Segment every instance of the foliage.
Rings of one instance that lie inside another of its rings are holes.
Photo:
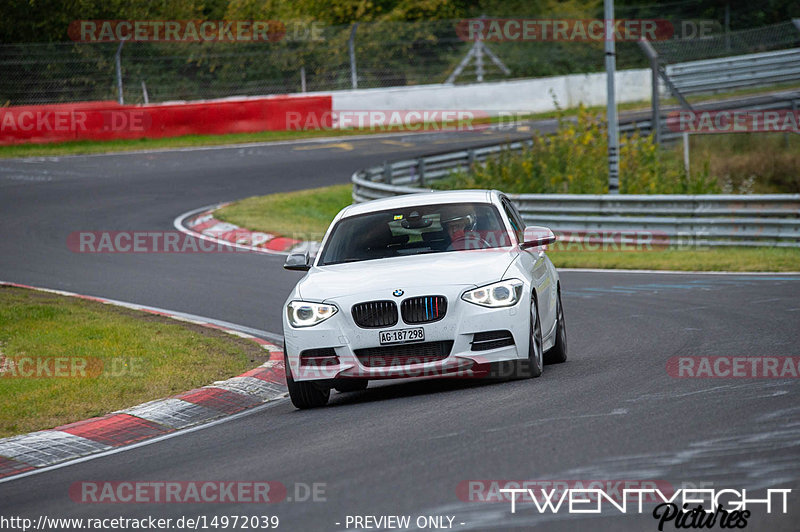
[[[581,107],[576,120],[569,119],[560,114],[557,133],[547,136],[535,135],[532,140],[533,144],[519,152],[505,151],[490,159],[484,164],[476,164],[469,173],[462,172],[438,183],[436,188],[496,188],[511,193],[556,193],[599,194],[608,193],[607,160],[608,145],[606,124]],[[720,187],[709,175],[706,167],[687,176],[677,153],[658,149],[651,137],[635,134],[621,138],[620,155],[620,192],[630,194],[692,194],[719,193]]]

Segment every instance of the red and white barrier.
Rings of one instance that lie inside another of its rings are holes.
[[[245,133],[264,131],[281,131],[287,128],[286,114],[297,117],[305,123],[309,117],[331,116],[332,100],[330,95],[284,96],[166,103],[147,105],[120,105],[114,101],[86,102],[32,106],[17,106],[0,108],[0,145],[59,142],[78,140],[104,140],[171,137],[194,134],[212,134]],[[320,123],[321,129],[332,125]]]

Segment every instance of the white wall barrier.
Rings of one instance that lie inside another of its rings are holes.
[[[340,91],[331,92],[334,111],[430,110],[453,111],[464,110],[485,112],[493,116],[499,113],[535,113],[555,110],[554,98],[562,108],[576,107],[581,103],[588,106],[601,106],[606,104],[606,74],[602,72],[510,81],[478,83],[462,85],[440,84]],[[649,69],[637,69],[616,71],[616,95],[618,103],[641,101],[649,101],[651,96],[651,74]]]

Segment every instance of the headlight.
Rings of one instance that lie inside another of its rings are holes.
[[[334,305],[316,303],[300,301],[292,301],[287,306],[287,313],[290,324],[294,327],[309,327],[317,324],[329,318],[338,312],[338,308]]]
[[[462,299],[468,302],[485,307],[494,307],[492,308],[511,306],[518,302],[522,293],[522,289],[523,285],[522,281],[515,279],[502,281],[474,289],[466,292],[462,295]]]

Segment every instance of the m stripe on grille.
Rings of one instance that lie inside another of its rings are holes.
[[[404,323],[411,324],[427,323],[440,320],[445,316],[447,308],[447,299],[443,296],[423,296],[405,299],[400,306]]]

